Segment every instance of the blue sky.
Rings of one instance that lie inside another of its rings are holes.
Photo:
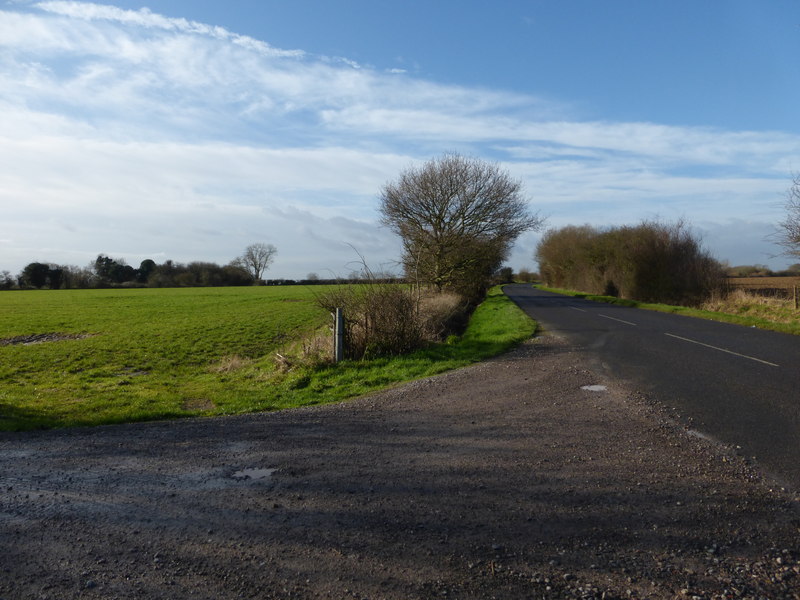
[[[790,1],[450,1],[170,0],[108,3],[0,0],[0,269],[16,273],[31,260],[84,266],[102,252],[137,266],[142,259],[229,262],[251,242],[275,243],[279,253],[268,277],[303,278],[309,273],[346,275],[354,268],[355,249],[376,269],[391,269],[401,250],[398,241],[378,225],[378,192],[404,169],[451,150],[496,161],[524,183],[531,204],[554,228],[569,224],[621,225],[656,218],[689,221],[715,256],[732,264],[766,263],[777,269],[790,263],[767,238],[784,215],[781,202],[800,161],[800,2]],[[535,268],[533,255],[540,233],[522,235],[508,262],[516,268]]]

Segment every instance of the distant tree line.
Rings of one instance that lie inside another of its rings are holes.
[[[0,289],[66,289],[128,287],[187,287],[242,286],[266,283],[260,278],[273,260],[277,250],[273,245],[258,243],[247,247],[244,253],[225,266],[210,262],[196,261],[185,264],[168,260],[159,265],[152,259],[144,259],[136,269],[124,260],[101,254],[87,267],[37,262],[28,263],[16,277],[7,271],[0,272]]]
[[[252,285],[255,281],[251,274],[243,267],[232,264],[222,266],[215,263],[198,261],[184,264],[168,260],[161,264],[149,259],[143,260],[137,269],[127,264],[124,259],[116,259],[100,254],[93,263],[86,267],[35,262],[27,264],[15,278],[7,270],[0,274],[0,289],[72,289],[126,287],[191,287],[214,286],[241,286]]]
[[[16,277],[7,271],[0,272],[0,290],[23,289],[65,289],[159,287],[212,287],[260,285],[273,286],[296,285],[323,285],[364,283],[366,275],[356,272],[344,277],[323,279],[311,272],[303,279],[277,278],[257,281],[245,267],[236,264],[220,265],[210,262],[196,261],[184,264],[168,260],[159,265],[150,259],[143,260],[138,268],[134,268],[121,259],[114,259],[100,254],[95,262],[86,267],[34,262],[27,265]],[[370,280],[374,283],[401,283],[406,280],[386,273]]]
[[[772,270],[768,266],[759,264],[749,265],[725,266],[725,272],[726,276],[731,277],[795,277],[800,276],[800,264],[793,264],[785,269],[776,271]]]

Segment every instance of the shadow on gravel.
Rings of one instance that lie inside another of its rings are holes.
[[[4,474],[0,529],[0,547],[7,570],[0,580],[0,597],[118,598],[318,598],[519,598],[710,597],[715,594],[791,597],[797,590],[796,512],[785,495],[768,491],[740,461],[703,441],[683,436],[622,396],[581,392],[580,386],[593,381],[566,347],[526,347],[505,359],[352,403],[273,414],[0,436],[0,467]]]

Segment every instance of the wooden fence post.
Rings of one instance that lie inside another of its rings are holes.
[[[343,310],[340,308],[336,308],[335,311],[334,336],[334,362],[337,363],[344,359],[344,325]]]
[[[798,311],[798,304],[799,300],[798,295],[798,287],[799,286],[795,285],[793,287],[793,291],[794,309]]]

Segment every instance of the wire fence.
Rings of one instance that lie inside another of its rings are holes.
[[[731,277],[726,279],[725,285],[729,291],[739,289],[744,290],[750,293],[763,296],[795,301],[796,306],[798,302],[798,290],[800,287],[800,277]]]

